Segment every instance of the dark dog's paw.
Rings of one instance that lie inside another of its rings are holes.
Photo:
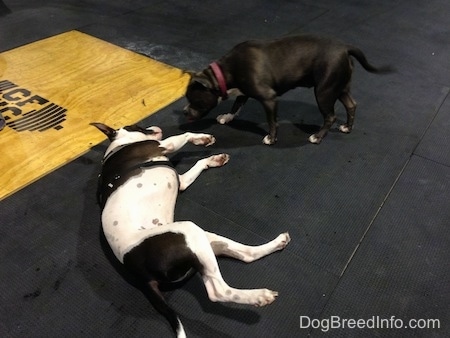
[[[339,126],[339,130],[343,133],[349,133],[351,132],[351,128],[346,124],[343,124]]]
[[[221,124],[226,124],[228,123],[234,119],[235,115],[231,113],[226,113],[228,114],[224,114],[217,116],[216,120]]]
[[[266,135],[263,140],[263,143],[267,145],[271,145],[276,143],[276,138],[272,138],[270,135]]]
[[[311,135],[308,139],[310,143],[316,144],[320,144],[320,143],[322,140],[322,138],[318,136],[316,135],[318,134],[315,134]]]

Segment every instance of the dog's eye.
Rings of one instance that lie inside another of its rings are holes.
[[[152,135],[156,133],[153,129],[143,129],[142,132],[143,133],[147,135]]]

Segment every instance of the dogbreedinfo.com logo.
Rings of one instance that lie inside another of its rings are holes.
[[[7,126],[19,132],[24,131],[44,131],[52,128],[58,131],[64,127],[61,124],[66,120],[66,115],[67,109],[57,105],[44,98],[7,80],[0,80],[0,113],[4,118]]]

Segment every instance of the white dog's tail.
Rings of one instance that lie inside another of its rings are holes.
[[[156,310],[164,316],[168,321],[175,333],[178,338],[185,338],[186,336],[183,326],[178,316],[174,310],[168,305],[159,289],[158,282],[154,280],[148,282],[148,290],[147,295],[149,300]]]

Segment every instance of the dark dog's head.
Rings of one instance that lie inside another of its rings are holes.
[[[190,122],[191,121],[201,119],[217,106],[220,100],[220,94],[210,79],[203,73],[198,73],[194,74],[191,74],[191,79],[188,85],[186,93],[186,97],[188,101],[188,105],[184,109],[184,114]]]

